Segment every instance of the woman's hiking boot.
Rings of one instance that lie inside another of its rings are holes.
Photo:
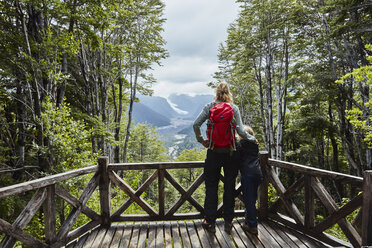
[[[214,233],[216,232],[215,224],[213,223],[208,223],[207,220],[204,219],[203,223],[202,224],[203,228],[209,232]]]
[[[250,233],[254,235],[258,235],[258,231],[257,227],[251,227],[249,226],[245,223],[243,223],[242,228],[243,230]]]
[[[232,228],[232,221],[225,221],[224,226],[224,231],[229,234],[231,234]]]

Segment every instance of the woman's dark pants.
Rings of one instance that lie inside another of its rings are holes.
[[[217,213],[218,199],[218,183],[219,183],[221,167],[223,167],[224,173],[224,182],[223,205],[223,215],[225,222],[231,222],[234,216],[234,211],[235,201],[234,197],[235,187],[235,182],[238,170],[237,165],[237,160],[235,152],[231,153],[221,153],[217,151],[208,149],[207,156],[205,162],[204,170],[205,182],[206,193],[204,206],[205,214],[205,218],[208,223],[215,223]]]

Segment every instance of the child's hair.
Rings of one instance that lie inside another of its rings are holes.
[[[243,127],[246,132],[251,135],[254,136],[254,132],[252,128],[250,126],[246,125],[243,126]],[[243,138],[241,136],[237,135],[238,137],[237,138],[239,141]]]
[[[244,125],[244,128],[246,132],[253,136],[255,135],[253,130],[250,126],[246,125]]]

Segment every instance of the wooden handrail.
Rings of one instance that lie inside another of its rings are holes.
[[[185,169],[198,168],[202,168],[204,165],[204,161],[188,161],[186,162],[167,162],[145,163],[112,163],[108,165],[108,169],[113,171],[130,170],[137,170],[158,169]]]
[[[321,169],[313,167],[282,161],[271,159],[269,159],[268,162],[269,165],[275,167],[286,169],[296,172],[303,173],[307,175],[321,177],[325,177],[330,178],[336,181],[347,184],[348,183],[357,184],[361,186],[363,183],[363,179],[364,178],[351,175]]]
[[[1,188],[0,189],[0,198],[3,198],[9,196],[23,193],[29,191],[41,188],[58,183],[59,182],[65,181],[72,178],[98,171],[97,170],[99,166],[95,165],[94,166],[86,167],[74,170],[45,177],[26,182],[21,183]]]
[[[98,165],[92,166],[50,176],[11,186],[0,188],[0,198],[3,198],[36,190],[33,197],[14,223],[12,224],[0,218],[0,232],[7,234],[0,243],[0,247],[11,247],[17,239],[30,247],[59,247],[75,239],[89,230],[99,225],[109,226],[112,222],[123,221],[182,220],[202,218],[204,209],[193,197],[193,193],[204,182],[203,173],[186,189],[176,181],[168,170],[203,168],[204,161],[178,162],[139,163],[125,163],[109,164],[107,156],[98,159]],[[372,209],[372,171],[366,171],[363,178],[287,162],[269,159],[267,152],[260,152],[260,161],[264,177],[264,181],[259,188],[259,218],[264,220],[268,218],[294,228],[336,246],[343,245],[322,231],[338,223],[353,246],[371,245],[372,221],[370,213]],[[342,207],[338,206],[319,179],[325,178],[341,183],[353,184],[357,187],[363,188],[363,192]],[[45,240],[39,240],[23,231],[38,210],[42,205],[45,219]],[[61,187],[57,183],[91,173],[95,173],[79,198],[75,198],[67,189]],[[129,170],[154,170],[141,186],[136,190],[132,189],[117,172]],[[56,231],[56,211],[55,194],[72,206],[72,210],[64,223]],[[111,208],[111,184],[114,184],[129,197],[114,213]],[[152,206],[140,197],[155,181],[158,185],[158,206]],[[287,170],[301,175],[296,182],[287,187],[281,182],[280,178],[275,172],[274,167],[282,169],[282,175]],[[174,204],[166,207],[165,200],[165,184],[167,180],[181,196]],[[360,215],[363,221],[361,234],[344,218],[353,211],[362,209]],[[101,213],[97,213],[85,205],[97,187],[100,194]],[[324,216],[323,222],[315,223],[315,201],[317,197],[328,211],[328,216]],[[143,209],[146,214],[122,214],[134,202]],[[78,217],[83,212],[91,221],[73,230],[71,229]],[[177,213],[177,210],[187,201],[196,209],[196,213]],[[299,193],[304,188],[304,205],[303,210],[294,203],[293,196]],[[278,199],[274,202],[269,202],[268,192],[271,185],[275,188]],[[285,216],[278,211],[283,207],[290,216]],[[236,210],[236,216],[244,216],[244,210]],[[221,214],[222,204],[217,212]]]

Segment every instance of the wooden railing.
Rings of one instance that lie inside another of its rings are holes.
[[[339,242],[334,240],[331,236],[323,232],[337,223],[353,247],[358,247],[372,245],[372,171],[364,171],[364,178],[349,175],[315,168],[292,163],[268,159],[268,152],[261,152],[260,157],[261,167],[263,171],[265,179],[260,188],[260,207],[260,218],[269,218],[307,234],[334,246],[343,246]],[[327,189],[321,181],[328,181],[329,185],[340,184],[345,184],[351,186],[356,190],[361,190],[358,194],[342,207],[338,206]],[[290,171],[298,179],[291,185],[285,187],[276,172],[275,168],[280,168],[282,176]],[[327,216],[322,216],[322,220],[316,221],[315,214],[319,207],[316,208],[316,201],[322,204],[327,211]],[[268,202],[268,195],[269,185],[275,188],[277,199],[273,202]],[[346,217],[356,210],[358,212],[351,223]],[[299,200],[295,201],[295,196],[301,192],[302,189],[304,191]],[[362,220],[361,228],[356,227],[360,221]],[[285,212],[285,215],[279,212]]]
[[[0,247],[13,247],[17,240],[31,247],[60,247],[75,239],[98,225],[110,226],[112,222],[127,221],[151,221],[192,219],[203,218],[204,210],[200,202],[194,198],[194,193],[202,184],[204,180],[202,171],[186,190],[170,173],[173,169],[194,169],[203,167],[203,162],[136,163],[120,164],[109,164],[107,157],[103,157],[98,160],[98,165],[84,168],[2,188],[0,188],[0,199],[13,196],[34,192],[32,198],[12,224],[4,219],[0,219],[0,235],[4,234],[0,243]],[[268,159],[267,152],[260,154],[261,165],[266,178],[260,188],[259,211],[259,218],[269,218],[294,228],[330,244],[339,245],[341,244],[323,231],[338,223],[351,243],[356,247],[362,245],[372,245],[371,236],[366,235],[372,233],[372,223],[370,211],[372,211],[372,171],[365,172],[364,179],[352,176],[285,162]],[[339,208],[321,182],[324,177],[335,181],[354,185],[358,187],[364,187],[362,192],[343,207]],[[59,184],[75,178],[94,173],[89,182],[83,189],[79,197],[75,196]],[[38,211],[42,211],[44,215],[44,231],[45,237],[41,240],[34,237],[24,230]],[[141,171],[145,170],[151,172],[149,177],[134,190],[125,179],[119,176],[122,171]],[[286,169],[303,175],[295,183],[286,188],[274,171],[274,167],[281,168],[284,176]],[[56,203],[57,196],[73,207],[65,220],[57,226]],[[362,217],[363,222],[360,235],[352,225],[344,218],[351,212],[358,209],[363,206],[356,218]],[[317,196],[326,208],[329,214],[319,224],[315,220],[315,196]],[[158,198],[156,205],[151,205],[141,196],[150,186],[157,183]],[[122,204],[114,210],[112,206],[112,191],[115,185],[127,196]],[[178,191],[181,197],[170,205],[166,200],[166,182]],[[86,205],[98,187],[100,206],[100,214]],[[304,208],[301,213],[301,207],[296,206],[296,202],[292,198],[304,188]],[[143,210],[141,214],[123,214],[133,202]],[[273,202],[268,201],[269,184],[276,189],[277,200]],[[187,202],[196,210],[192,213],[176,213]],[[73,227],[82,213],[91,220],[78,227]],[[236,209],[236,216],[242,216],[245,212]],[[222,215],[222,203],[218,207],[218,215]],[[287,215],[282,214],[283,208]]]
[[[145,163],[109,164],[107,156],[98,159],[98,165],[51,176],[7,187],[0,188],[0,199],[15,195],[23,194],[30,191],[35,191],[32,198],[16,220],[12,224],[0,218],[0,232],[5,234],[1,242],[0,247],[12,247],[17,240],[31,247],[59,247],[75,239],[91,229],[99,225],[110,226],[112,222],[127,221],[145,221],[178,220],[204,218],[204,208],[198,201],[194,199],[193,194],[204,181],[204,176],[201,172],[186,190],[168,171],[175,169],[190,169],[203,168],[204,162],[200,161],[192,162]],[[85,175],[91,173],[95,173],[85,188],[78,199],[58,184],[70,179]],[[45,240],[39,240],[23,231],[40,208],[44,214]],[[148,170],[154,172],[135,190],[121,177],[117,173],[121,171],[132,171],[131,170],[139,171]],[[73,207],[66,220],[57,227],[56,222],[56,196],[61,198]],[[167,209],[165,207],[165,184],[167,180],[180,194],[180,198]],[[114,185],[118,187],[127,195],[127,199],[120,206],[113,210],[111,206],[111,191]],[[152,206],[140,196],[155,182],[158,184],[158,193],[157,206]],[[97,187],[99,191],[100,205],[100,214],[94,211],[86,205]],[[145,214],[122,214],[133,202],[141,208]],[[193,213],[177,213],[177,210],[187,201],[197,210]],[[73,230],[72,229],[81,213],[90,218],[89,222]],[[218,207],[218,216],[222,216],[222,203]],[[242,216],[245,212],[237,210],[235,216]]]

